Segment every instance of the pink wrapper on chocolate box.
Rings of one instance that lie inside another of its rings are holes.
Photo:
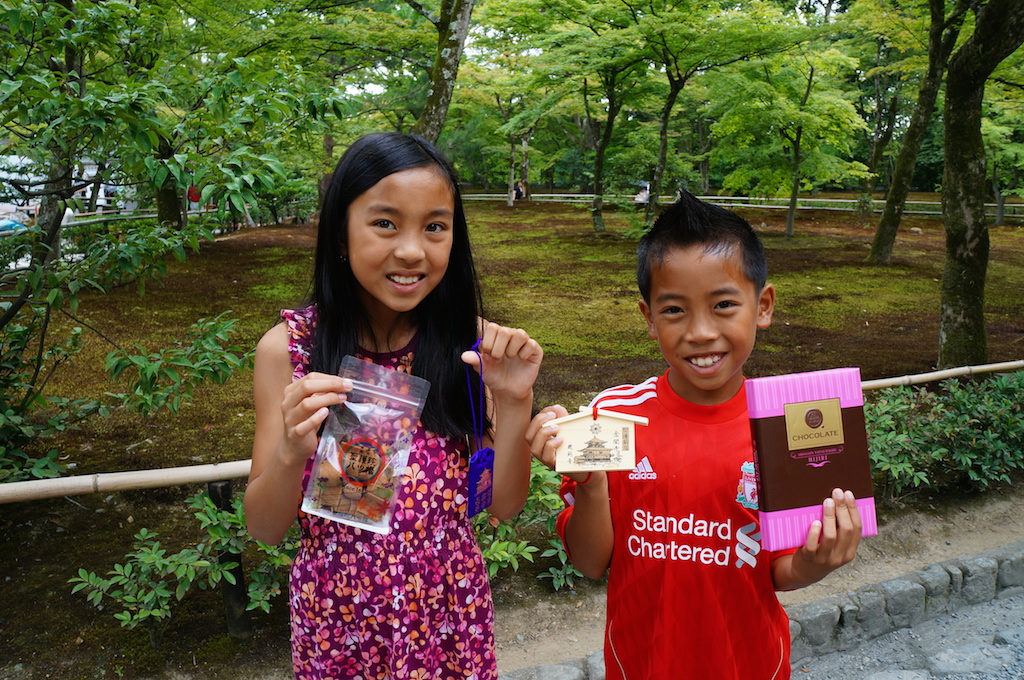
[[[859,368],[839,368],[827,370],[750,379],[745,384],[754,450],[754,464],[757,481],[757,500],[764,550],[778,550],[803,546],[811,523],[822,518],[822,502],[836,488],[852,491],[856,497],[865,536],[878,534],[864,415]]]

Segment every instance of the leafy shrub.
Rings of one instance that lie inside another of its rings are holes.
[[[564,586],[571,588],[575,587],[576,578],[583,578],[583,574],[578,571],[571,562],[562,542],[558,539],[552,539],[548,541],[550,547],[541,554],[543,558],[557,558],[559,563],[551,567],[545,572],[538,575],[538,579],[551,579],[553,588],[557,591]]]
[[[123,402],[48,397],[44,392],[52,376],[78,353],[84,342],[82,327],[75,327],[65,334],[54,332],[53,316],[61,313],[106,339],[101,333],[76,319],[80,292],[90,289],[104,292],[133,281],[142,294],[147,280],[165,273],[167,253],[183,261],[187,250],[198,250],[200,240],[213,238],[207,230],[198,226],[173,231],[144,219],[131,224],[69,226],[58,250],[38,241],[44,236],[38,225],[4,241],[28,252],[29,259],[2,273],[10,294],[0,301],[0,483],[57,476],[62,471],[56,447],[47,449],[46,438],[80,426],[94,416],[106,416],[115,406],[128,405],[147,414],[162,406],[175,409],[183,398],[188,399],[194,386],[206,378],[222,382],[233,371],[250,363],[249,355],[238,356],[236,347],[224,347],[233,323],[222,315],[212,320],[200,320],[187,335],[192,345],[136,356],[120,350],[108,357],[108,366],[116,375],[138,373],[131,395],[112,395]],[[0,248],[0,262],[18,253]]]
[[[288,578],[288,568],[297,549],[297,531],[293,528],[279,546],[271,546],[252,540],[246,529],[242,495],[233,496],[229,510],[219,509],[205,492],[199,492],[187,501],[206,533],[206,540],[171,555],[161,546],[156,533],[144,528],[135,535],[134,551],[126,555],[123,563],[114,565],[105,578],[82,568],[69,582],[73,584],[72,593],[84,591],[89,602],[102,609],[103,599],[111,600],[122,608],[113,615],[125,627],[132,629],[145,623],[153,648],[159,647],[161,624],[170,618],[177,602],[181,601],[194,586],[205,589],[226,581],[234,585],[237,562],[220,562],[220,555],[224,553],[240,555],[253,545],[261,558],[249,572],[247,609],[270,610],[270,600],[280,594]]]
[[[42,392],[53,372],[66,364],[82,349],[82,328],[73,328],[64,341],[54,341],[47,347],[38,346],[39,338],[45,335],[50,322],[49,308],[33,308],[0,329],[0,483],[55,477],[62,471],[57,448],[45,448],[45,439],[78,427],[94,415],[107,416],[110,410],[108,406],[92,399],[71,399],[46,396]],[[10,303],[1,302],[0,312],[8,310]]]
[[[553,531],[555,518],[563,505],[558,493],[561,476],[533,459],[532,463],[530,487],[523,510],[513,519],[500,522],[483,512],[473,520],[475,533],[487,567],[489,576],[493,577],[504,569],[519,570],[521,560],[532,562],[541,549],[526,538],[528,530],[542,526],[547,536]],[[564,579],[552,580],[557,591],[563,584],[573,586]],[[554,553],[545,552],[540,555],[546,559],[554,557]],[[550,578],[551,574],[540,574],[537,578]],[[537,532],[530,532],[531,539]]]
[[[248,571],[248,601],[247,610],[259,609],[269,613],[271,606],[271,600],[281,594],[288,582],[290,565],[298,549],[298,531],[295,525],[278,545],[270,545],[252,539],[247,530],[243,496],[239,494],[232,497],[230,510],[221,510],[206,493],[199,493],[188,500],[189,505],[193,508],[202,528],[206,531],[215,551],[241,555],[247,551],[258,560]]]
[[[114,565],[105,578],[81,568],[77,575],[68,581],[73,584],[72,593],[84,591],[89,602],[101,609],[104,597],[111,600],[122,608],[113,615],[125,627],[133,629],[141,623],[145,624],[149,633],[151,646],[160,647],[161,628],[158,623],[171,617],[173,607],[195,584],[204,589],[218,584],[222,578],[232,582],[234,578],[230,571],[236,565],[232,563],[220,564],[210,544],[205,542],[170,555],[160,544],[156,533],[144,528],[135,535],[134,552],[127,554],[124,563]]]
[[[131,392],[111,395],[128,407],[144,415],[150,415],[164,407],[177,414],[183,400],[190,400],[195,387],[209,380],[221,385],[237,370],[252,366],[252,352],[243,353],[239,347],[227,345],[236,320],[226,317],[231,312],[225,311],[210,319],[199,319],[189,330],[184,341],[176,341],[174,347],[146,354],[144,348],[136,346],[137,355],[122,349],[112,351],[107,356],[105,366],[114,380],[129,374],[134,376]]]
[[[1024,468],[1024,411],[1019,396],[1024,388],[1024,371],[977,381],[944,380],[938,389],[899,387],[884,389],[865,404],[871,460],[884,498],[895,498],[921,487],[939,490],[953,488],[985,488],[996,482],[1011,482],[1010,473]]]

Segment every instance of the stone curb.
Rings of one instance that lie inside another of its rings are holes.
[[[951,613],[966,607],[1024,593],[1024,540],[973,555],[931,565],[898,578],[862,587],[854,591],[787,607],[792,641],[791,661],[794,666],[809,658],[850,649],[882,635]],[[499,680],[604,680],[605,672],[602,652],[598,651],[590,656],[557,664],[540,665],[500,674]]]

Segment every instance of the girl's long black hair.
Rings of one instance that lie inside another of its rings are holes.
[[[359,287],[347,259],[342,259],[343,245],[347,240],[348,208],[355,199],[388,175],[407,169],[433,166],[449,183],[454,199],[453,240],[447,271],[437,286],[410,314],[418,335],[411,373],[429,380],[430,388],[421,419],[426,428],[442,436],[453,437],[474,433],[469,398],[481,405],[477,374],[470,368],[471,386],[467,392],[466,366],[461,359],[462,352],[472,347],[477,336],[477,320],[482,314],[482,298],[472,256],[457,175],[451,165],[431,143],[419,136],[396,133],[374,133],[360,138],[346,150],[335,169],[326,192],[320,218],[311,303],[318,306],[318,321],[313,339],[311,369],[336,375],[344,355],[357,353],[359,329],[370,331],[368,313],[360,302]],[[488,432],[491,424],[488,418],[484,429]]]

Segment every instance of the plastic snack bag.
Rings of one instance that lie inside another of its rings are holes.
[[[340,375],[351,380],[353,385],[346,402],[332,409],[326,420],[302,502],[302,511],[378,533],[389,533],[394,503],[406,471],[412,436],[429,389],[429,381],[350,356],[345,356]]]

